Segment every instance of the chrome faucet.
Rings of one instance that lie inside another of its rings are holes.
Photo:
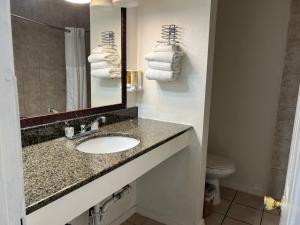
[[[57,110],[54,108],[50,106],[48,108],[48,112],[51,113],[55,113],[53,114],[59,113],[58,110]]]
[[[86,126],[87,125],[82,125],[80,126],[81,130],[80,133],[83,134],[87,132],[89,132],[86,130],[91,129],[92,125],[97,122],[100,121],[101,121],[102,124],[106,123],[106,118],[105,116],[101,116],[97,118],[96,119]]]
[[[68,138],[68,139],[72,140],[74,139],[83,137],[93,133],[97,132],[97,130],[93,130],[91,129],[94,123],[95,123],[99,121],[103,124],[106,123],[107,120],[105,116],[101,116],[97,118],[89,124],[88,125],[84,125],[84,124],[80,126],[80,132],[76,134],[72,137]]]

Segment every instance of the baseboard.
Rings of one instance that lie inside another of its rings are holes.
[[[204,219],[202,219],[199,221],[199,225],[205,225],[205,223]]]
[[[152,211],[141,207],[137,207],[136,210],[137,210],[136,212],[146,217],[154,220],[161,223],[168,225],[188,225],[186,224],[181,224],[176,221],[173,220],[173,219],[163,215],[158,214]],[[201,219],[198,225],[205,225],[204,219]]]
[[[161,223],[168,225],[182,225],[184,224],[179,224],[176,222],[172,220],[172,219],[162,215],[157,215],[159,214],[155,213],[154,212],[147,209],[141,207],[137,207],[137,213],[138,213],[146,217],[154,220]]]
[[[222,181],[221,186],[222,186],[239,191],[258,196],[263,196],[267,193],[266,192],[263,187],[256,187],[249,185],[245,185],[233,182]]]
[[[112,225],[120,225],[126,221],[133,215],[136,213],[136,206],[133,207],[126,211],[119,217],[111,223],[109,224]]]

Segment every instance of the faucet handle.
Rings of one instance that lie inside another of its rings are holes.
[[[84,125],[80,125],[80,127],[81,133],[85,131],[85,129],[86,125],[82,124]]]
[[[101,120],[101,123],[106,123],[107,119],[105,116],[101,116],[99,119]]]

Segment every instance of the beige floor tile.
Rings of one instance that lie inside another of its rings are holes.
[[[219,213],[222,214],[224,214],[224,216],[229,208],[231,202],[227,200],[222,199],[220,204],[213,207],[213,212]]]
[[[220,187],[220,191],[221,199],[223,199],[227,200],[232,201],[236,193],[236,191],[225,187]]]
[[[226,217],[223,223],[223,225],[249,225],[249,224],[239,221],[232,219],[227,217],[227,219]]]
[[[234,203],[233,203],[228,213],[228,217],[253,225],[260,225],[261,218],[263,213],[258,210],[248,207]]]
[[[205,225],[221,225],[222,221],[224,217],[224,215],[216,213],[212,213],[209,217],[205,219]]]
[[[143,225],[165,225],[163,224],[158,222],[151,219],[147,219],[149,220],[146,220],[145,224],[144,222]]]
[[[134,225],[142,225],[147,219],[147,218],[139,214],[134,214],[133,216],[128,219],[128,222]]]
[[[279,223],[280,217],[277,215],[266,213],[265,214],[264,212],[262,221],[261,225],[278,225]]]
[[[132,224],[128,222],[125,222],[120,225],[132,225]]]
[[[263,210],[264,206],[263,199],[263,197],[256,196],[249,194],[241,192],[238,192],[235,199],[234,198],[234,202],[236,202],[247,206],[252,207],[256,209]]]
[[[264,209],[265,212],[271,214],[280,216],[280,210],[276,209],[272,210],[269,211],[265,210]]]

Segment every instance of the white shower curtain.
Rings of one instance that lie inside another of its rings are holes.
[[[26,224],[25,217],[25,207],[23,182],[23,171],[22,152],[21,139],[19,109],[17,87],[17,82],[14,73],[14,64],[11,28],[10,1],[8,0],[1,0],[0,15],[0,47],[1,51],[0,58],[0,135],[0,225],[20,225],[21,219],[22,219],[24,225]]]
[[[87,108],[87,89],[86,66],[86,60],[85,37],[85,30],[82,28],[73,28],[67,27],[66,29],[70,30],[70,32],[65,32],[65,46],[66,68],[66,78],[67,82],[66,95],[67,111]]]

